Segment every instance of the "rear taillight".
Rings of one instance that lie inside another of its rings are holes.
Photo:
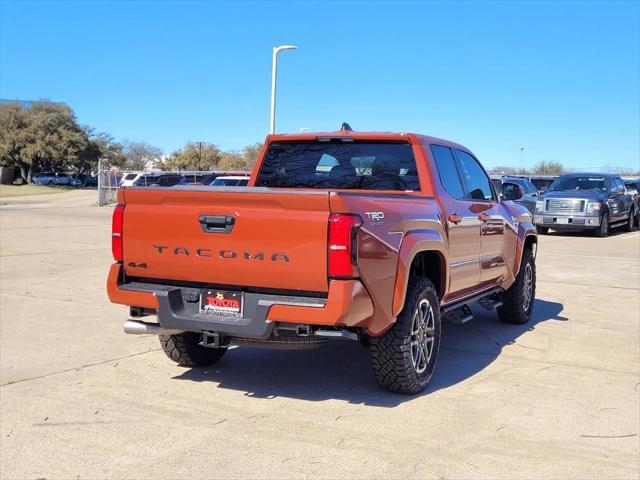
[[[357,276],[357,254],[356,243],[358,230],[362,223],[361,219],[358,215],[344,214],[331,214],[329,218],[328,253],[328,276],[331,278],[349,278]]]
[[[123,218],[125,206],[123,205],[117,205],[113,211],[112,224],[112,253],[115,260],[121,262],[123,261]]]

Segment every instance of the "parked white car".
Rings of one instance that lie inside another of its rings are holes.
[[[248,184],[249,178],[248,176],[219,176],[209,185],[214,186],[245,186]]]
[[[125,173],[123,177],[121,178],[120,185],[122,187],[129,187],[133,186],[135,181],[144,175],[140,173]]]

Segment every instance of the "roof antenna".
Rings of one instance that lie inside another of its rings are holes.
[[[343,122],[341,127],[340,131],[353,131],[353,130],[349,124],[345,122]]]

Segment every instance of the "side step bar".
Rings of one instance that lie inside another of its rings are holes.
[[[502,305],[502,301],[499,294],[500,289],[492,289],[446,306],[442,308],[442,314],[443,318],[456,325],[464,324],[473,318],[473,313],[471,312],[470,305],[477,303],[487,310],[490,311]]]
[[[484,302],[483,307],[487,308],[487,301],[491,302],[490,306],[493,308],[493,306],[497,306],[502,303],[499,299],[500,288],[494,288],[476,295],[460,300],[445,306],[442,309],[442,313],[447,313],[450,311],[458,309],[465,305],[471,305],[480,302]],[[495,301],[490,299],[495,296]]]

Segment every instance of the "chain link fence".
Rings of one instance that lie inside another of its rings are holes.
[[[156,171],[131,171],[123,172],[117,169],[112,168],[104,170],[98,170],[97,201],[97,206],[103,206],[116,203],[117,199],[118,189],[122,186],[123,180],[131,181],[139,175],[142,175],[140,181],[145,182],[140,185],[153,186],[161,186],[168,187],[180,182],[193,185],[197,185],[205,179],[212,180],[212,176],[237,175],[248,176],[250,172],[242,171],[164,171],[160,172]],[[158,177],[164,177],[167,183],[158,182]]]
[[[98,171],[97,201],[98,206],[105,206],[116,202],[117,198],[117,192],[119,187],[120,179],[115,172],[107,170]]]

